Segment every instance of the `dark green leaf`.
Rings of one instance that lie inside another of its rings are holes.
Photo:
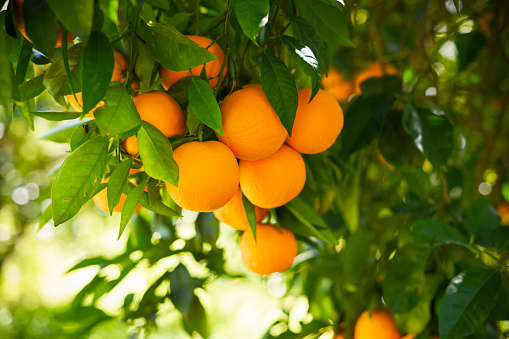
[[[47,0],[54,13],[67,29],[80,37],[83,42],[87,43],[87,42],[92,30],[94,11],[94,0]]]
[[[314,225],[324,228],[328,228],[327,224],[319,214],[307,203],[301,197],[296,197],[286,204],[294,209],[299,211],[304,218]]]
[[[80,118],[81,114],[81,113],[72,112],[52,111],[33,111],[29,113],[42,118],[49,121],[60,121],[71,120],[75,119]]]
[[[221,111],[211,88],[207,82],[201,79],[193,77],[189,89],[189,104],[198,119],[211,128],[222,137],[223,133],[221,115]]]
[[[42,74],[28,81],[18,85],[18,89],[19,97],[15,99],[18,101],[26,101],[30,99],[34,98],[43,92],[45,88],[43,83],[43,79],[44,75]]]
[[[411,105],[407,105],[404,111],[403,118],[403,124],[407,132],[412,135],[414,142],[417,147],[429,160],[435,167],[442,167],[447,165],[447,161],[453,149],[453,127],[447,118],[443,115],[434,114],[429,110],[417,107]]]
[[[63,57],[60,57],[50,65],[44,74],[44,85],[49,93],[55,98],[64,95],[68,95],[73,93],[69,85],[64,65]],[[82,87],[82,64],[83,44],[76,44],[69,49],[68,53],[68,57],[71,76],[74,88],[78,92],[80,92]]]
[[[280,59],[269,54],[265,53],[262,61],[261,76],[263,90],[269,102],[279,117],[281,122],[289,134],[291,136],[298,103],[298,97],[294,78],[284,63]]]
[[[168,89],[167,93],[179,103],[179,105],[184,106],[188,103],[189,99],[189,95],[188,94],[191,82],[193,79],[193,77],[185,77],[177,82]]]
[[[187,111],[186,124],[189,134],[193,135],[197,135],[197,132],[201,123],[200,121],[194,112],[190,104],[187,107]]]
[[[199,285],[198,279],[192,278],[184,265],[180,264],[170,273],[170,298],[175,307],[184,315],[188,314],[190,309],[192,300],[194,296],[194,288]]]
[[[105,135],[110,134],[118,134],[130,131],[139,127],[141,122],[141,118],[135,106],[132,98],[127,91],[124,85],[120,84],[108,87],[104,100],[107,105],[97,108],[94,112],[94,116],[101,134]]]
[[[237,20],[246,36],[256,44],[256,36],[267,23],[269,18],[269,11],[270,7],[269,0],[233,0],[233,7]]]
[[[115,62],[112,49],[108,39],[105,34],[100,32],[94,32],[90,35],[90,39],[83,52],[83,112],[89,112],[105,95],[112,76]]]
[[[34,48],[42,53],[50,59],[51,59],[54,53],[57,40],[57,34],[61,27],[55,15],[49,6],[46,0],[25,0],[22,5],[22,11],[25,24],[26,34],[30,39],[34,46]]]
[[[478,31],[471,31],[473,32],[462,34],[458,34],[455,39],[455,42],[458,52],[457,60],[458,64],[458,71],[463,71],[476,57],[483,48],[486,43],[486,39],[482,33]]]
[[[148,183],[149,177],[144,180],[137,186],[133,189],[131,191],[127,196],[125,200],[122,208],[120,226],[118,238],[119,240],[127,225],[136,211],[142,196],[145,192],[144,191],[146,184]],[[113,209],[110,207],[110,211]]]
[[[93,136],[96,129],[97,125],[95,121],[91,120],[76,128],[72,135],[70,139],[70,143],[71,151],[73,151],[87,141]]]
[[[141,81],[145,86],[152,86],[151,83],[157,69],[155,61],[149,48],[141,39],[137,38],[136,41],[137,49],[138,53],[134,69],[135,73],[137,74]],[[144,91],[148,92],[151,90],[146,90]]]
[[[304,216],[302,212],[294,207],[289,203],[284,206],[306,227],[306,228],[311,234],[324,241],[332,245],[336,245],[337,239],[329,232],[327,232],[322,229],[318,229]]]
[[[473,333],[478,328],[483,325],[496,302],[499,293],[501,282],[500,274],[496,271],[476,268],[471,268],[459,274],[452,279],[447,288],[440,312],[439,321],[440,337],[446,339],[461,338]]]
[[[168,9],[170,8],[168,0],[145,0],[146,2],[147,3],[155,7],[161,8],[164,9]]]
[[[242,197],[242,202],[246,216],[251,232],[253,235],[255,242],[256,240],[256,228],[257,224],[256,217],[256,213],[254,205],[241,193]]]
[[[189,334],[193,334],[195,332],[199,333],[203,338],[208,338],[209,336],[207,321],[207,315],[204,308],[201,303],[198,297],[194,295],[191,301],[191,305],[188,312],[183,315],[183,322],[184,328]]]
[[[155,60],[159,62],[165,68],[176,71],[181,71],[189,69],[217,59],[215,55],[204,48],[195,43],[171,26],[150,21],[146,24],[141,23],[139,27],[148,46],[151,50]]]
[[[160,187],[158,186],[159,182],[159,181],[152,178],[149,182],[147,186],[147,192],[149,204],[152,207],[154,205],[155,201],[159,199],[160,197]]]
[[[130,171],[131,166],[133,162],[133,158],[128,158],[123,161],[115,168],[110,177],[108,182],[107,197],[108,204],[110,215],[112,215],[114,207],[117,206],[121,198],[124,186]]]
[[[51,191],[52,199],[53,220],[56,226],[70,219],[79,211],[81,207],[92,195],[100,184],[105,170],[107,159],[107,151],[108,137],[99,137],[90,140],[78,148],[69,156],[64,161],[57,175]]]
[[[16,84],[19,85],[23,83],[25,79],[28,67],[30,60],[31,55],[32,57],[32,43],[24,38],[21,42],[20,50],[18,60],[16,67]],[[24,101],[23,99],[19,101]]]
[[[143,162],[146,173],[151,177],[163,181],[172,185],[177,186],[178,182],[178,167],[173,158],[173,151],[170,143],[166,137],[156,128],[150,124],[142,120],[142,126],[138,133],[137,138],[140,156]]]
[[[500,226],[493,230],[490,235],[490,245],[497,249],[509,249],[509,227],[505,226]]]
[[[470,231],[471,235],[476,237],[481,236],[486,236],[490,233],[500,225],[501,219],[496,210],[491,205],[490,200],[486,197],[481,197],[475,201],[467,212],[465,221]]]
[[[118,25],[119,22],[118,18],[119,6],[119,2],[117,1],[103,0],[98,0],[98,5],[101,10],[106,17],[114,23]]]
[[[459,231],[448,224],[439,220],[429,219],[425,220],[418,220],[411,228],[411,232],[412,242],[418,245],[438,246],[451,243],[466,246],[468,246],[468,242]]]
[[[343,272],[347,281],[355,283],[362,279],[367,271],[368,266],[374,255],[375,249],[372,243],[373,241],[373,235],[366,232],[354,232],[348,239],[343,254]]]
[[[388,94],[397,95],[401,94],[402,90],[402,81],[400,78],[393,76],[385,76],[380,78],[378,77],[372,77],[362,82],[360,86],[362,91],[363,96],[367,97],[379,94]]]
[[[10,61],[8,50],[7,36],[3,29],[0,32],[0,83],[2,84],[0,87],[0,104],[7,107],[11,99],[12,92],[12,88],[15,83],[15,79],[12,78],[13,70]]]
[[[191,16],[191,13],[185,12],[179,12],[174,15],[170,18],[168,19],[168,23],[174,27],[178,30],[182,32],[186,30],[188,24]]]
[[[454,4],[455,7],[458,15],[462,15],[460,13],[461,10],[460,9],[460,0],[453,0]]]

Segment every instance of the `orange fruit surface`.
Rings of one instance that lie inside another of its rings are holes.
[[[370,78],[380,78],[386,75],[396,75],[397,71],[395,67],[391,64],[387,64],[383,65],[379,62],[374,62],[365,70],[357,74],[354,81],[355,91],[356,94],[362,94],[361,87],[360,88],[361,83]]]
[[[353,94],[354,90],[354,86],[349,80],[345,78],[335,69],[331,68],[328,73],[328,77],[322,76],[321,83],[323,88],[334,96],[338,101],[343,102],[347,102],[349,97]]]
[[[96,205],[104,211],[109,213],[109,208],[107,194],[107,188],[105,188],[94,196],[93,199]],[[123,206],[127,197],[126,195],[122,193],[118,205],[114,207],[113,212],[121,213],[122,211]],[[141,169],[135,169],[131,168],[129,173],[131,174],[136,173],[141,171]],[[106,183],[110,180],[108,178],[102,180],[102,183]],[[141,207],[139,204],[135,211],[138,211]]]
[[[270,274],[276,272],[281,272],[289,268],[292,264],[298,252],[298,248],[296,239],[293,233],[287,229],[282,228],[282,234],[274,225],[257,224],[256,231],[256,243],[251,230],[247,230],[242,236],[240,242],[240,249],[244,266],[252,272],[262,275]]]
[[[160,91],[153,91],[151,92],[143,93],[133,98],[134,103],[140,115],[142,120],[148,122],[158,129],[167,137],[178,135],[185,135],[186,131],[186,123],[184,114],[178,103],[170,96],[164,92]],[[138,153],[138,146],[136,136],[131,136],[133,137],[126,138],[123,145],[124,149],[131,155]]]
[[[210,52],[217,56],[217,59],[209,62],[205,64],[207,76],[209,79],[209,85],[214,88],[218,82],[218,78],[225,55],[221,47],[216,43],[212,44],[212,40],[206,37],[191,35],[187,35],[185,36],[197,44],[206,49],[210,45],[211,45],[208,49]],[[188,70],[180,71],[175,71],[169,70],[162,66],[160,68],[160,78],[168,77],[163,82],[163,87],[167,90],[174,84],[180,80],[191,75]],[[200,65],[191,69],[192,76],[200,76],[204,65]],[[227,73],[227,66],[226,64],[222,74],[222,80]]]
[[[174,151],[173,156],[179,168],[179,176],[178,187],[165,183],[169,193],[176,204],[185,209],[200,212],[213,211],[227,204],[233,197],[237,191],[239,183],[239,168],[235,157],[228,147],[217,141],[210,141],[202,142],[197,141],[184,144]]]
[[[509,203],[502,201],[497,208],[497,212],[501,218],[501,225],[509,226]]]
[[[23,16],[22,7],[25,0],[15,0],[13,3],[14,16],[14,20],[17,27],[21,34],[29,41],[32,41],[28,37],[25,27],[25,22]],[[62,42],[63,26],[58,32],[57,40],[55,48],[62,47]],[[67,39],[68,43],[72,42],[77,36],[69,33]]]
[[[213,213],[219,221],[224,223],[238,230],[245,230],[249,228],[249,225],[245,211],[242,199],[242,195],[240,187],[237,190],[237,191],[231,200],[225,205],[217,210],[213,211]],[[255,206],[256,222],[259,222],[264,219],[267,215],[269,211],[266,209]]]
[[[238,90],[228,95],[220,105],[222,116],[223,136],[218,136],[219,140],[224,143],[230,148],[237,158],[244,160],[257,160],[269,156],[278,150],[284,142],[287,134],[276,113],[270,104],[260,86],[253,86]]]
[[[254,161],[240,160],[239,164],[240,174],[240,183],[242,191],[247,198],[256,206],[264,208],[273,208],[281,206],[285,204],[300,194],[304,186],[306,178],[306,170],[304,161],[301,155],[285,143],[277,152],[266,158]]]
[[[400,339],[401,336],[398,330],[395,322],[391,314],[385,310],[375,310],[370,316],[369,311],[364,311],[357,320],[354,331],[354,339],[371,339],[375,338],[380,339]]]
[[[332,146],[342,130],[344,121],[343,112],[337,100],[329,93],[320,89],[316,95],[310,103],[308,103],[311,96],[311,88],[303,88],[298,90],[298,106],[292,132],[292,136],[287,136],[286,143],[299,152],[307,154],[314,154],[322,152],[326,150]]]

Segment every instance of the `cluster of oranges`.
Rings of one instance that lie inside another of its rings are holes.
[[[380,339],[414,339],[417,334],[408,334],[404,336],[401,335],[391,314],[387,311],[379,308],[371,313],[368,311],[364,311],[357,320],[354,330],[354,339],[371,339],[375,338]],[[339,333],[335,339],[344,339],[343,333]],[[431,339],[440,339],[436,336],[432,336]]]

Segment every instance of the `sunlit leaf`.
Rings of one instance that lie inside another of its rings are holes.
[[[236,17],[246,36],[256,44],[256,36],[267,23],[269,19],[269,9],[270,7],[269,0],[233,0],[233,7]]]

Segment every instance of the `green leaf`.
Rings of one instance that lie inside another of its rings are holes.
[[[298,17],[289,16],[288,19],[294,29],[296,33],[298,38],[303,45],[308,46],[316,57],[320,69],[322,73],[328,74],[329,63],[327,55],[327,50],[325,45],[323,41],[313,25],[312,25],[306,20],[302,18]]]
[[[294,78],[284,63],[280,59],[269,54],[265,53],[262,61],[261,74],[262,88],[269,102],[279,117],[281,122],[291,137],[291,135],[298,105],[298,97]]]
[[[131,166],[133,162],[133,158],[128,158],[123,161],[115,168],[110,177],[108,182],[107,197],[108,204],[110,215],[112,215],[114,207],[117,206],[121,198],[124,186],[130,171]]]
[[[124,203],[121,214],[121,218],[118,238],[119,240],[127,225],[136,211],[137,207],[138,206],[142,196],[145,192],[144,191],[146,184],[148,183],[149,177],[144,180],[137,186],[133,189],[131,191],[125,200]],[[110,207],[110,212],[111,214],[112,207]]]
[[[142,121],[141,129],[139,130],[137,138],[138,142],[139,152],[144,165],[145,172],[151,177],[155,179],[161,180],[172,185],[177,186],[178,182],[178,166],[173,157],[173,151],[169,140],[157,128],[146,122]]]
[[[425,268],[430,249],[424,249],[408,245],[396,251],[393,258],[386,263],[385,268],[385,278],[382,284],[384,299],[394,313],[403,313],[409,311],[416,306],[421,298],[425,280]]]
[[[107,161],[107,153],[108,137],[98,137],[90,140],[78,148],[69,156],[64,161],[57,175],[51,191],[52,201],[53,219],[56,226],[70,219],[79,211],[81,207],[89,198],[100,184],[104,173]]]
[[[184,315],[187,315],[190,309],[192,300],[194,296],[194,288],[199,285],[199,279],[192,278],[184,265],[180,264],[170,273],[170,298],[175,307]]]
[[[499,226],[491,232],[490,237],[490,242],[491,246],[497,249],[509,249],[509,227],[505,226]]]
[[[213,92],[212,89],[207,82],[201,79],[193,77],[189,89],[189,104],[198,119],[211,128],[222,137],[223,133],[221,115],[220,109]]]
[[[411,228],[411,239],[414,244],[419,245],[440,246],[446,244],[455,244],[464,246],[468,246],[468,242],[465,238],[459,231],[448,224],[439,220],[429,219],[417,221]]]
[[[458,68],[459,72],[463,71],[476,57],[479,53],[484,47],[486,43],[486,39],[482,33],[478,31],[473,31],[471,32],[457,35],[454,42],[455,42],[458,52],[457,58]]]
[[[45,88],[43,82],[44,75],[42,74],[38,76],[23,83],[18,86],[18,91],[19,97],[15,99],[18,101],[26,101],[30,99],[34,98],[43,92]]]
[[[0,83],[2,84],[0,87],[0,104],[6,107],[8,106],[11,100],[12,90],[13,84],[15,84],[15,80],[11,75],[13,72],[8,51],[8,46],[6,34],[3,29],[0,32]]]
[[[285,206],[313,235],[322,240],[332,245],[336,245],[337,239],[330,232],[326,232],[323,230],[319,230],[305,217],[301,211],[297,209],[288,202]]]
[[[138,26],[143,37],[151,51],[155,60],[159,62],[165,68],[176,71],[181,71],[189,69],[217,59],[215,55],[183,35],[171,26],[150,21],[144,25],[143,23]]]
[[[413,137],[415,145],[427,158],[437,168],[446,166],[448,158],[451,154],[454,146],[453,139],[453,126],[445,116],[432,113],[430,110],[414,106],[409,104],[406,107],[403,114],[403,125],[406,131]]]
[[[501,219],[497,212],[493,206],[491,206],[490,200],[486,197],[481,197],[474,202],[470,207],[466,214],[465,221],[470,231],[471,235],[476,237],[481,236],[486,236],[490,233],[500,225]]]
[[[164,9],[170,9],[169,2],[168,0],[145,0],[147,4],[148,3],[152,5],[152,6]]]
[[[461,14],[460,13],[460,0],[453,0],[455,8],[456,8],[457,13],[460,17]]]
[[[88,112],[96,106],[96,105],[105,95],[112,76],[115,62],[112,49],[108,39],[104,33],[99,31],[91,33],[89,41],[83,52],[83,111]]]
[[[156,65],[155,61],[150,50],[146,44],[140,38],[136,38],[136,43],[138,54],[136,60],[134,70],[144,85],[152,87],[151,82],[155,73],[158,69]],[[148,92],[151,90],[144,90],[144,92]]]
[[[402,92],[402,81],[400,78],[393,76],[387,76],[381,77],[373,77],[369,78],[362,82],[360,86],[364,97],[367,97],[379,94],[383,94],[400,95]]]
[[[27,101],[23,102],[18,102],[16,105],[18,111],[27,124],[29,128],[33,131],[34,131],[34,116],[28,112],[35,109],[35,100],[32,98]]]
[[[282,36],[283,41],[292,59],[295,63],[302,71],[308,75],[311,80],[312,88],[312,92],[311,97],[309,103],[312,100],[320,88],[321,74],[319,70],[319,64],[317,58],[311,49],[303,44],[295,38],[288,36]]]
[[[39,139],[47,140],[59,143],[67,143],[70,139],[77,126],[82,125],[90,121],[90,119],[86,119],[81,121],[78,120],[69,122],[65,124],[54,127],[49,130],[44,134]]]
[[[25,24],[26,34],[30,39],[35,49],[41,52],[47,57],[51,59],[54,53],[57,40],[57,34],[61,27],[55,15],[48,4],[46,0],[25,0],[22,5],[22,12]]]
[[[132,98],[127,91],[124,85],[120,84],[108,87],[104,100],[107,104],[98,108],[94,111],[94,116],[101,134],[105,135],[112,134],[118,134],[130,131],[139,127],[141,122],[141,118],[135,106]]]
[[[319,214],[305,201],[301,197],[296,197],[286,204],[288,205],[301,213],[301,215],[314,225],[324,228],[328,228],[327,224]]]
[[[500,274],[496,271],[477,268],[473,268],[465,271],[454,277],[448,285],[440,311],[439,322],[440,337],[444,339],[450,339],[464,337],[473,333],[478,328],[484,324],[489,314],[497,300],[501,284],[501,279]]]
[[[375,254],[375,249],[372,243],[374,238],[372,234],[360,231],[351,234],[347,241],[343,254],[343,272],[347,281],[355,283],[361,280],[368,271],[368,266],[370,262]]]
[[[331,45],[338,44],[345,46],[353,46],[352,42],[350,41],[348,29],[346,22],[346,14],[337,7],[327,2],[316,0],[295,0],[295,4],[299,11],[299,15],[310,22],[316,29],[322,38]]]
[[[16,67],[16,85],[19,85],[23,83],[25,79],[27,70],[29,65],[32,54],[32,43],[26,39],[22,39],[19,54],[18,61]],[[24,101],[23,99],[19,101]]]
[[[149,182],[147,186],[147,197],[148,195],[149,206],[153,206],[156,200],[160,199],[160,187],[158,186],[159,182],[159,181],[152,178]]]
[[[242,197],[242,202],[244,209],[245,214],[251,231],[253,235],[255,241],[256,243],[256,227],[257,229],[256,213],[254,205],[241,193]]]
[[[60,57],[50,65],[44,74],[44,77],[43,81],[47,91],[55,98],[59,97],[63,95],[68,95],[73,93],[69,85],[64,65],[63,57]],[[82,64],[83,44],[76,44],[69,49],[68,54],[68,58],[71,76],[74,88],[78,92],[80,92],[82,87]]]
[[[256,38],[257,35],[260,31],[268,22],[270,5],[269,0],[233,0],[233,8],[236,17],[240,25],[246,36],[250,39],[257,45]]]
[[[105,0],[99,0],[98,5],[104,15],[114,23],[118,25],[119,22],[118,17],[119,2],[117,1]]]
[[[70,142],[71,151],[73,151],[87,141],[93,136],[97,126],[96,122],[93,119],[87,122],[76,128],[72,134],[69,142]]]
[[[194,112],[190,104],[187,107],[187,111],[186,124],[189,134],[193,135],[197,135],[198,130],[201,123],[200,121]]]
[[[42,118],[49,121],[58,121],[73,120],[81,117],[81,113],[72,112],[52,111],[31,111],[30,113],[34,115]]]
[[[94,0],[47,0],[52,10],[58,18],[68,30],[79,36],[84,43],[87,43],[88,39],[91,34],[94,14]]]
[[[38,230],[45,226],[52,218],[52,209],[51,202],[50,204],[45,210],[41,216],[38,226]]]

